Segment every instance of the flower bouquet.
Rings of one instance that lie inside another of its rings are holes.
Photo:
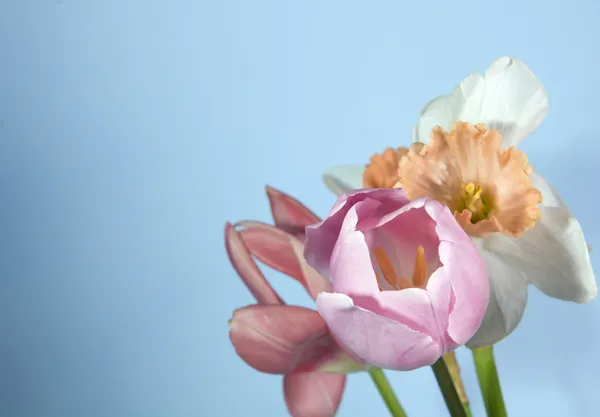
[[[323,220],[294,198],[267,186],[274,224],[245,221],[225,226],[225,243],[231,263],[258,303],[235,311],[229,323],[231,340],[240,358],[259,371],[284,375],[284,395],[290,414],[295,417],[322,417],[335,415],[343,394],[348,372],[369,372],[392,416],[407,416],[382,370],[407,371],[431,365],[451,417],[472,416],[453,350],[464,345],[471,349],[488,417],[507,416],[493,354],[493,345],[508,336],[519,324],[526,306],[529,283],[553,298],[585,304],[596,297],[597,287],[582,229],[554,188],[530,166],[526,154],[516,147],[539,126],[548,111],[546,90],[525,64],[511,57],[501,57],[484,74],[472,73],[449,94],[437,97],[424,107],[413,131],[412,144],[374,154],[365,166],[335,166],[324,175],[325,185],[339,197]],[[315,300],[316,310],[286,305],[265,279],[255,259],[299,281]]]

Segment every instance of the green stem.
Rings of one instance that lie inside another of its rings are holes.
[[[468,399],[462,379],[459,365],[456,356],[455,351],[444,353],[443,358],[447,366],[457,391],[460,399],[466,411],[467,417],[472,417],[470,406]]]
[[[488,417],[507,417],[507,414],[501,390],[501,388],[492,348],[491,346],[472,351],[479,383]]]
[[[467,412],[461,400],[447,365],[443,358],[441,358],[432,365],[432,369],[436,378],[451,417],[467,417]]]
[[[369,373],[380,394],[387,406],[390,412],[393,417],[407,417],[405,412],[396,396],[383,371],[378,368],[374,368],[369,371]]]

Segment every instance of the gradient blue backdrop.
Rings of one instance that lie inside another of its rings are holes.
[[[408,143],[421,106],[434,96],[445,93],[472,71],[481,71],[505,53],[523,59],[547,86],[551,109],[541,128],[523,145],[535,167],[556,185],[579,218],[591,243],[598,242],[598,146],[600,7],[595,0],[531,1],[280,1],[2,0],[0,7],[0,227],[0,417],[171,417],[286,416],[280,377],[261,374],[244,365],[229,344],[227,322],[233,309],[253,301],[228,263],[221,238],[225,220],[270,220],[264,185],[268,183],[295,196],[323,215],[334,201],[321,182],[321,173],[331,164],[364,163],[373,152]],[[583,306],[551,300],[532,289],[527,313],[519,329],[496,349],[510,417],[598,416],[597,377],[600,373],[600,305],[596,302]],[[392,373],[391,380],[411,416],[444,416],[444,407],[429,368],[410,373]],[[351,375],[339,416],[386,416],[384,407],[366,374]],[[476,416],[484,413],[469,353],[458,351]],[[310,305],[310,300],[296,283],[270,272],[276,287],[289,302]]]

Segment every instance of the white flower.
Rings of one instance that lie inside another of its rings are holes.
[[[510,334],[519,324],[526,306],[528,284],[532,284],[551,297],[585,304],[597,296],[597,287],[582,229],[558,194],[544,178],[532,171],[523,152],[513,149],[536,129],[547,114],[548,104],[545,88],[525,64],[513,58],[503,57],[493,63],[483,76],[477,73],[470,75],[457,86],[451,94],[436,98],[423,108],[420,119],[413,131],[413,144],[409,149],[387,150],[381,155],[374,155],[365,174],[365,166],[341,166],[330,169],[324,176],[325,185],[337,195],[348,190],[366,187],[384,188],[397,181],[411,199],[425,195],[444,203],[454,210],[456,218],[472,237],[486,263],[490,275],[491,298],[482,326],[467,345],[472,349],[494,344]]]

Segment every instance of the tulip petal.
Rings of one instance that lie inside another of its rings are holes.
[[[364,234],[355,230],[362,213],[371,211],[381,203],[371,199],[366,199],[353,205],[347,213],[339,233],[339,237],[332,252],[330,265],[331,275],[337,277],[333,285],[333,291],[355,295],[368,295],[380,292],[372,263],[369,248]]]
[[[490,294],[488,306],[482,323],[478,331],[466,344],[469,348],[474,349],[490,346],[502,340],[516,328],[522,319],[527,302],[527,281],[523,271],[517,265],[509,263],[504,258],[489,250],[490,238],[483,240],[476,240],[475,242],[486,265],[489,276]],[[495,235],[495,238],[502,238]]]
[[[395,258],[400,261],[397,271],[404,276],[412,274],[412,269],[404,271],[402,263],[412,265],[417,244],[421,245],[430,256],[434,254],[427,267],[437,269],[430,278],[427,288],[429,297],[422,301],[423,312],[414,306],[407,308],[407,301],[382,302],[384,298],[401,297],[402,294],[410,294],[407,290],[396,292],[384,292],[373,298],[382,307],[376,309],[353,297],[356,305],[386,316],[386,312],[395,314],[388,317],[409,325],[413,329],[429,334],[440,344],[454,347],[464,344],[478,329],[486,309],[489,296],[488,276],[485,267],[473,242],[456,221],[448,208],[435,200],[420,198],[392,211],[383,204],[366,220],[359,225],[361,230],[383,226],[373,238],[371,244],[387,248],[383,241],[384,233],[390,235],[392,243],[388,252],[393,254],[393,248],[400,249]],[[440,334],[438,328],[447,328],[451,340],[446,343],[445,334]],[[411,258],[402,262],[402,251],[410,254]],[[419,242],[412,242],[411,248],[409,237],[419,236]],[[432,307],[436,312],[435,316],[431,316]],[[379,212],[387,214],[379,217]]]
[[[421,198],[405,203],[400,199],[390,198],[375,209],[371,216],[360,220],[357,229],[364,232],[372,247],[377,246],[383,248],[386,253],[392,256],[392,264],[398,276],[407,277],[412,276],[416,251],[419,245],[424,248],[427,270],[433,271],[441,265],[439,260],[438,251],[440,242],[435,227],[436,223],[423,207],[432,200]],[[405,197],[401,189],[396,189],[401,197]]]
[[[446,279],[443,283],[431,289],[428,284],[428,291],[418,288],[410,288],[399,291],[383,291],[368,297],[352,296],[355,307],[362,309],[400,323],[417,332],[431,336],[437,344],[441,345],[445,344],[444,335],[440,330],[446,328],[450,304],[451,292],[450,282]],[[445,315],[439,317],[436,313],[442,313],[445,308]],[[439,281],[432,276],[429,280]]]
[[[399,209],[410,202],[401,189],[360,189],[340,196],[330,211],[327,217],[321,222],[315,225],[308,226],[306,229],[306,239],[304,255],[308,263],[316,270],[324,276],[329,279],[331,275],[330,270],[330,259],[338,238],[341,234],[340,229],[349,210],[357,203],[367,198],[372,201],[384,201],[385,208],[391,210]],[[359,226],[358,224],[348,224],[349,230]],[[360,227],[363,230],[365,226],[361,224]],[[364,224],[369,226],[369,221]],[[364,205],[363,209],[369,207]]]
[[[430,336],[411,329],[405,325],[356,306],[351,298],[344,294],[334,293],[321,293],[317,299],[317,309],[339,341],[350,351],[354,353],[369,363],[381,368],[397,370],[410,370],[432,364],[443,354],[443,350],[434,341]]]
[[[301,275],[303,279],[303,284],[313,298],[314,299],[322,292],[330,292],[332,289],[331,283],[307,263],[304,257],[304,245],[297,241],[290,241],[292,248],[300,266],[301,271]]]
[[[236,310],[230,322],[230,338],[239,356],[249,365],[260,371],[268,373],[283,374],[300,370],[312,370],[319,369],[323,366],[331,370],[336,365],[327,363],[330,360],[350,362],[346,355],[340,354],[341,349],[329,332],[327,325],[316,311],[301,307],[277,305],[253,305]]]
[[[266,190],[270,203],[272,215],[276,226],[302,240],[304,239],[304,230],[306,226],[317,223],[321,220],[310,210],[296,199],[272,187],[267,186]]]
[[[344,165],[342,166],[336,166],[329,169],[323,176],[323,180],[328,189],[333,192],[337,197],[347,191],[355,190],[363,188],[363,174],[365,169],[365,165]]]
[[[226,223],[225,228],[225,244],[229,259],[238,274],[256,299],[259,304],[283,304],[282,300],[269,284],[260,270],[252,259],[248,250],[241,237],[231,224]]]
[[[298,239],[284,231],[273,226],[257,222],[246,222],[237,223],[236,227],[243,228],[239,233],[250,253],[263,263],[299,281],[311,295],[314,299],[319,292],[330,291],[331,287],[330,282],[307,264],[303,254],[304,246]]]
[[[438,277],[436,275],[443,275],[452,283],[454,302],[448,324],[448,335],[459,345],[464,345],[481,325],[483,314],[488,305],[489,293],[488,272],[475,246],[469,237],[455,220],[453,215],[448,208],[433,200],[428,200],[424,208],[437,223],[436,230],[440,240],[439,255],[443,268],[438,269],[431,277],[427,289],[431,290],[430,285],[443,285],[442,281],[436,284],[435,278],[441,280],[442,276]],[[434,294],[438,291],[431,291]]]
[[[453,268],[449,267],[440,267],[429,278],[426,289],[427,295],[430,301],[432,321],[437,324],[437,332],[432,331],[428,333],[433,336],[437,344],[439,344],[444,352],[451,351],[464,344],[474,333],[476,328],[469,333],[465,329],[468,323],[461,323],[456,319],[471,319],[468,315],[454,311],[456,304],[457,293],[452,286],[452,275]],[[456,335],[459,332],[469,335],[458,341]],[[483,316],[484,309],[479,316]],[[482,323],[480,318],[478,324]]]
[[[255,257],[260,261],[268,266],[294,278],[298,279],[300,274],[298,263],[291,247],[290,242],[294,237],[286,232],[271,225],[263,223],[251,221],[243,221],[234,225],[251,255]]]
[[[411,201],[405,195],[402,189],[396,188],[397,189],[380,190],[382,191],[369,196],[369,199],[383,199],[383,203],[377,207],[377,211],[363,220],[362,218],[357,228],[362,231],[383,226],[397,219],[403,214],[411,210],[423,208],[429,199],[425,197],[416,199]],[[424,227],[418,224],[414,225],[416,233],[420,235],[424,228],[427,229],[434,222],[428,222],[428,225]],[[426,213],[411,213],[410,215],[422,216],[422,220],[428,220]],[[413,223],[420,223],[418,220]],[[433,232],[433,227],[430,231]]]
[[[289,413],[293,417],[334,417],[339,407],[345,387],[346,379],[346,375],[336,375],[317,372],[311,372],[309,373],[292,373],[284,377],[284,395]]]

